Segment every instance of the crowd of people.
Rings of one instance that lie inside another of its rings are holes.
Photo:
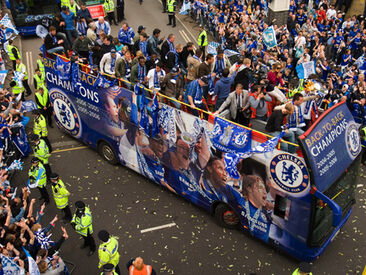
[[[34,78],[36,107],[32,140],[36,157],[32,161],[29,186],[37,187],[45,203],[49,202],[46,186],[47,181],[51,183],[57,207],[65,212],[65,220],[73,222],[76,232],[83,236],[92,256],[96,248],[92,234],[90,210],[81,202],[76,203],[77,212],[73,218],[68,205],[68,192],[57,174],[51,172],[48,162],[52,148],[47,136],[47,126],[52,127],[52,109],[47,90],[42,62],[44,56],[54,58],[55,53],[66,56],[86,67],[91,73],[104,75],[108,79],[118,78],[121,85],[131,89],[136,84],[158,92],[173,100],[163,100],[168,104],[193,114],[206,116],[212,114],[225,117],[244,126],[263,127],[263,131],[275,136],[285,131],[284,139],[292,143],[316,120],[321,111],[341,101],[345,101],[358,124],[366,125],[366,83],[365,79],[366,63],[366,22],[363,16],[346,16],[345,11],[337,10],[329,0],[313,1],[290,1],[287,24],[281,26],[267,20],[268,2],[263,0],[209,1],[190,1],[190,14],[201,24],[196,49],[192,41],[184,45],[176,43],[174,32],[162,37],[161,29],[138,26],[136,33],[127,22],[122,22],[124,14],[114,17],[114,7],[108,6],[107,21],[103,16],[93,21],[85,3],[80,3],[80,9],[74,7],[74,1],[61,1],[61,12],[52,19],[46,16],[37,28],[37,33],[44,41],[44,53],[40,54]],[[1,174],[1,253],[22,267],[30,259],[27,254],[36,262],[40,271],[47,274],[47,270],[66,269],[62,260],[55,253],[69,236],[62,226],[63,237],[57,242],[50,241],[48,234],[58,220],[57,216],[43,229],[41,223],[45,205],[35,215],[33,209],[35,199],[30,199],[28,187],[18,191],[10,185],[11,166],[18,166],[13,161],[29,155],[30,149],[24,129],[30,118],[24,115],[23,101],[31,94],[27,73],[19,52],[10,40],[6,49],[14,71],[23,74],[21,81],[12,80],[7,88],[0,91],[1,118],[0,140],[2,163]],[[300,79],[297,69],[299,65],[313,61],[315,65],[314,72],[306,79]],[[268,48],[263,40],[263,32],[272,25],[274,29],[277,42],[275,47]],[[209,33],[220,45],[211,53],[207,53]],[[97,234],[102,243],[109,243],[112,238],[107,231]],[[136,258],[128,267],[146,268],[141,258]],[[111,24],[122,23],[117,36],[111,35]],[[282,150],[294,153],[297,147],[281,143]],[[76,227],[87,220],[87,227]],[[342,1],[337,1],[337,8],[342,9]],[[226,50],[231,50],[235,55],[229,55]],[[66,204],[59,202],[66,199]]]

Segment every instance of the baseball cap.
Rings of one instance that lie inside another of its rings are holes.
[[[145,29],[146,29],[146,27],[142,25],[141,24],[138,28],[138,32],[140,32]]]

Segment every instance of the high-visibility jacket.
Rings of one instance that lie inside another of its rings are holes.
[[[35,95],[37,97],[38,101],[41,105],[41,106],[37,104],[37,106],[39,109],[43,109],[43,107],[47,107],[46,104],[47,106],[48,98],[48,91],[43,91],[43,92],[42,96],[40,92],[36,92]]]
[[[28,78],[28,74],[26,68],[26,66],[22,63],[18,64],[16,64],[16,71],[24,74],[25,75],[23,79],[23,80],[27,80]]]
[[[41,137],[45,137],[48,135],[47,124],[46,126],[46,121],[43,115],[40,114],[39,116],[34,119],[34,124],[33,133],[38,135]]]
[[[73,7],[70,3],[68,4],[69,10],[70,12],[74,13],[75,17],[76,15],[76,11],[77,5],[76,7],[75,1]]]
[[[43,77],[44,79],[45,77],[45,70],[44,65],[41,59],[38,59],[37,62],[38,69],[40,70],[41,74]]]
[[[34,151],[34,156],[38,158],[44,164],[48,164],[48,160],[51,154],[50,155],[49,149],[46,143],[43,139],[40,139],[40,142],[35,146]]]
[[[92,221],[92,217],[90,209],[87,207],[85,207],[85,211],[81,218],[77,217],[75,213],[71,222],[76,224],[75,229],[77,233],[81,235],[86,237],[88,233],[88,229],[90,234],[94,233],[93,232]]]
[[[106,13],[114,12],[115,7],[114,5],[114,1],[112,0],[105,0],[104,4],[104,8]]]
[[[7,47],[8,55],[10,60],[16,60],[16,58],[13,53],[12,50],[14,48],[15,48],[19,59],[20,57],[21,59],[20,53],[17,47],[8,44]]]
[[[294,275],[300,275],[299,268],[298,268],[291,274]],[[309,275],[312,275],[312,272],[310,272]]]
[[[173,13],[175,12],[175,8],[174,3],[175,5],[175,0],[168,0],[167,3],[167,10],[169,13]]]
[[[201,30],[203,31],[199,34],[198,39],[198,45],[201,46],[206,46],[208,45],[208,41],[207,34],[206,30]],[[204,40],[202,41],[203,38]],[[204,38],[203,37],[204,35]]]
[[[150,275],[152,271],[152,267],[149,265],[144,265],[143,269],[141,270],[137,270],[132,264],[129,268],[129,275]]]
[[[34,79],[36,82],[36,89],[38,89],[44,85],[45,76],[41,73],[41,76],[40,76],[37,74],[34,75]]]
[[[118,252],[118,241],[115,237],[111,236],[108,241],[101,244],[100,245],[98,250],[99,262],[99,268],[108,263],[113,264],[114,266],[118,265],[120,256]]]
[[[40,163],[39,162],[37,166],[31,166],[30,171],[29,169],[28,175],[30,179],[31,184],[36,183],[37,183],[37,187],[41,188],[46,187],[47,179],[45,167]]]
[[[12,93],[15,95],[17,95],[23,92],[24,92],[24,87],[17,86],[19,85],[17,83],[16,86],[12,87]]]
[[[70,1],[68,0],[61,0],[61,8],[64,6],[68,7],[70,5]]]
[[[52,190],[56,206],[59,209],[64,209],[68,204],[70,194],[68,190],[66,188],[62,180],[60,179],[59,179],[56,185],[52,185]]]

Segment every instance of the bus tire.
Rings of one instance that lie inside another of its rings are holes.
[[[109,163],[113,165],[117,164],[118,162],[118,160],[114,151],[110,144],[104,141],[101,141],[98,145],[98,153]]]
[[[233,209],[230,206],[226,205],[228,204],[220,203],[215,209],[214,215],[219,225],[226,228],[231,229],[235,229],[239,228],[239,225],[240,221],[237,215]]]

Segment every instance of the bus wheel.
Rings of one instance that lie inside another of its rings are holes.
[[[237,215],[234,210],[229,207],[228,205],[221,203],[215,209],[215,217],[218,223],[225,228],[234,229],[238,228],[239,224],[239,219]]]
[[[113,164],[113,165],[118,163],[118,160],[113,149],[107,142],[103,141],[101,141],[98,146],[98,151],[101,156],[107,161],[111,164]]]

